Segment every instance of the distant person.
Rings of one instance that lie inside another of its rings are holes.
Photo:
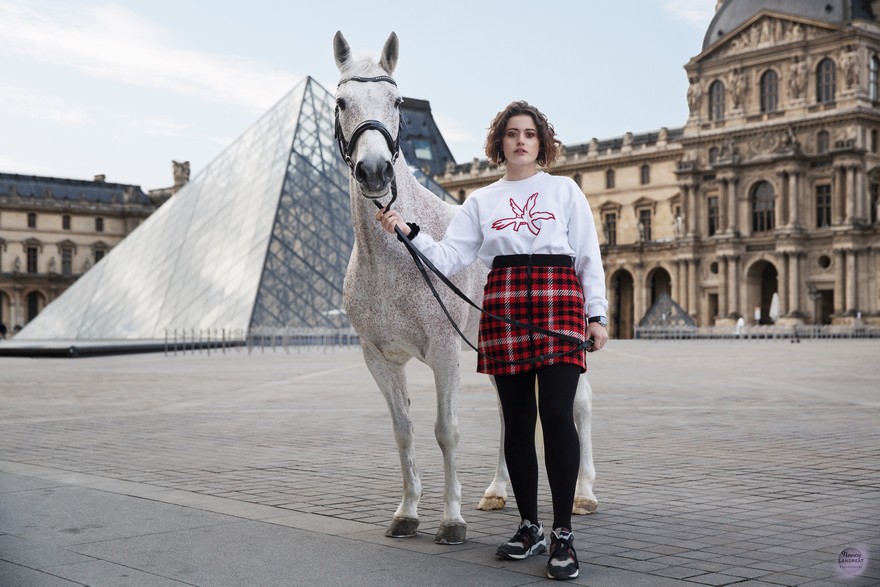
[[[7,332],[7,328],[5,324],[2,322],[0,322],[0,340],[4,340],[6,337]]]

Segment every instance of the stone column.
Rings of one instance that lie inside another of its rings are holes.
[[[696,318],[698,311],[698,284],[697,269],[698,259],[690,259],[688,262],[688,308],[687,306],[688,312],[691,316]]]
[[[686,295],[683,287],[684,273],[681,260],[674,260],[675,274],[674,293],[675,291],[674,299],[680,306],[685,307],[684,295]]]
[[[695,185],[689,185],[687,190],[688,210],[686,218],[687,236],[694,236],[697,230],[697,215],[696,194],[697,190]]]
[[[633,290],[634,321],[633,326],[637,326],[647,310],[646,303],[646,288],[644,282],[644,271],[640,268],[636,268],[633,272],[633,278],[634,282],[633,286]]]
[[[740,308],[740,302],[738,292],[738,257],[734,255],[729,257],[728,267],[729,275],[728,281],[729,293],[729,314],[743,314]]]
[[[800,223],[798,211],[799,195],[799,175],[797,171],[792,171],[789,175],[788,191],[789,199],[789,225],[796,228]]]
[[[837,248],[834,252],[835,278],[834,289],[834,313],[839,315],[844,313],[845,277],[846,279],[845,257],[844,250]]]
[[[855,169],[855,190],[854,194],[855,200],[855,217],[863,220],[867,222],[870,220],[870,215],[865,213],[869,207],[867,201],[867,178],[865,166],[859,164]]]
[[[846,169],[846,196],[845,223],[850,225],[855,217],[855,202],[856,198],[855,187],[855,166],[848,166]]]
[[[728,271],[728,256],[724,255],[720,260],[719,275],[720,280],[718,289],[719,293],[719,304],[718,315],[723,318],[728,316],[730,311],[728,297],[728,282],[729,278]]]
[[[846,259],[846,305],[845,309],[846,313],[855,313],[858,308],[857,289],[856,285],[857,253],[854,249],[845,251]]]
[[[789,265],[790,253],[779,253],[776,257],[779,264],[779,270],[777,278],[777,292],[779,299],[779,316],[785,316],[788,312],[788,291]]]
[[[790,252],[788,256],[789,298],[788,313],[795,313],[800,311],[799,300],[800,302],[800,261],[801,255],[796,252]]]
[[[737,212],[738,188],[738,179],[735,177],[729,179],[728,188],[728,232],[733,233],[739,229],[739,224]]]
[[[843,168],[838,166],[833,168],[832,175],[832,225],[840,225],[842,222],[842,216],[844,192],[844,183],[842,179],[843,172]]]

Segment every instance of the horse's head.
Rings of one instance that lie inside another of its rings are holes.
[[[336,133],[340,148],[364,196],[373,199],[386,195],[394,177],[393,165],[399,153],[400,112],[399,107],[402,99],[395,83],[391,76],[397,63],[398,53],[398,40],[396,34],[392,32],[385,44],[378,65],[369,60],[353,60],[348,43],[340,31],[334,36],[334,52],[336,63],[342,75],[337,90]]]

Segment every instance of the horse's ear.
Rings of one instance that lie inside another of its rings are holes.
[[[381,58],[379,64],[389,75],[393,74],[398,58],[399,45],[396,33],[392,32],[387,40],[383,49]]]
[[[342,31],[337,31],[333,39],[334,55],[337,66],[341,72],[351,57],[351,52],[349,44],[341,32]]]

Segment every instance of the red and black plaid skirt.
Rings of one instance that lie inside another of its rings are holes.
[[[528,256],[498,256],[484,288],[483,308],[490,313],[528,323],[583,340],[586,335],[585,302],[582,287],[568,257],[552,255],[542,256],[530,266],[498,266],[509,264],[512,257],[517,263]],[[483,314],[480,321],[478,347],[481,352],[498,359],[514,361],[570,350],[574,347],[574,343],[516,327]],[[552,358],[537,363],[509,365],[478,355],[478,372],[493,375],[509,375],[528,372],[548,365],[567,363],[578,365],[582,371],[586,371],[585,351],[582,350],[565,356]]]

